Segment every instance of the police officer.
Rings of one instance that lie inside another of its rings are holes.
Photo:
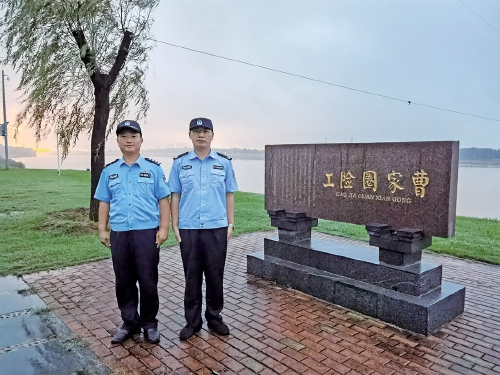
[[[175,157],[169,176],[169,187],[171,191],[172,228],[180,246],[185,278],[185,289],[184,302],[186,325],[179,334],[180,340],[186,340],[202,328],[202,283],[204,274],[206,285],[206,304],[205,317],[209,329],[220,335],[229,335],[229,329],[222,319],[220,313],[223,307],[223,277],[228,241],[231,237],[234,226],[234,199],[233,192],[238,190],[231,159],[210,149],[214,135],[212,121],[206,118],[194,118],[189,125],[189,134],[194,150]]]
[[[116,131],[118,144],[123,156],[108,165],[103,169],[94,197],[99,201],[99,234],[101,242],[111,250],[116,282],[116,294],[123,324],[112,337],[111,344],[123,343],[127,338],[140,333],[142,327],[145,342],[159,343],[160,339],[156,316],[159,308],[158,288],[159,246],[168,238],[170,217],[169,190],[164,173],[158,162],[141,156],[140,151],[143,140],[140,125],[135,121],[127,120],[118,124]],[[139,300],[137,282],[140,290],[140,315],[138,311]],[[108,218],[111,232],[107,230]]]

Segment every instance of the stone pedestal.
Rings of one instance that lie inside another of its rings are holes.
[[[431,244],[431,237],[415,229],[392,230],[389,226],[382,224],[371,224],[366,226],[370,237],[370,244],[379,247],[379,253],[369,248],[326,241],[311,239],[311,228],[317,225],[317,220],[300,213],[290,213],[281,211],[268,211],[273,226],[278,226],[278,237],[265,238],[264,250],[247,256],[247,273],[288,286],[329,302],[337,304],[374,317],[408,330],[425,335],[431,334],[463,312],[465,299],[465,287],[442,281],[442,266],[421,261],[422,250]]]
[[[286,212],[282,210],[277,211],[269,210],[268,213],[271,219],[271,225],[278,228],[278,233],[280,241],[287,242],[292,242],[309,239],[311,238],[311,228],[318,226],[318,219],[308,217],[303,213],[298,213]]]
[[[390,265],[397,265],[404,266],[419,262],[421,261],[422,254],[422,250],[428,247],[432,244],[432,236],[426,236],[421,230],[417,229],[405,228],[397,230],[392,230],[389,225],[374,223],[365,226],[370,237],[369,245],[379,247],[379,258],[380,262]]]

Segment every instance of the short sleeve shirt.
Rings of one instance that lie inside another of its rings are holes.
[[[219,228],[228,226],[226,200],[226,193],[231,193],[238,190],[237,183],[231,160],[213,151],[201,161],[194,151],[190,152],[175,159],[169,175],[169,187],[171,192],[181,194],[179,206],[179,229],[208,229]]]
[[[156,228],[159,224],[159,208],[158,201],[168,196],[170,192],[163,169],[158,163],[139,156],[136,162],[129,166],[122,158],[106,166],[103,170],[94,196],[97,200],[110,203],[110,226],[113,231],[124,231]]]

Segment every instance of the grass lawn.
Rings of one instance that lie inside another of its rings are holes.
[[[451,238],[445,238],[433,237],[431,247],[425,250],[436,253],[450,255],[462,258],[476,260],[500,265],[500,221],[498,220],[476,218],[457,216],[455,228],[455,236]],[[369,237],[364,226],[351,224],[320,220],[317,230],[326,233],[368,241]]]
[[[63,170],[59,177],[55,170],[10,169],[0,171],[0,275],[14,274],[19,275],[73,265],[106,258],[110,256],[109,250],[100,244],[97,234],[97,225],[88,220],[86,208],[89,204],[90,186],[90,172]],[[500,264],[500,221],[494,220],[457,217],[456,237],[449,239],[434,238],[431,250],[435,252]],[[236,206],[235,219],[236,225],[235,236],[249,232],[275,229],[270,226],[270,221],[264,207],[264,196],[260,194],[236,192],[235,196]],[[321,220],[317,230],[342,236],[369,240],[363,226]],[[171,231],[170,239],[161,247],[169,247],[176,243]]]

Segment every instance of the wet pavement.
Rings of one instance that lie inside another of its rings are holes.
[[[44,301],[26,284],[22,278],[9,276],[0,278],[0,373],[8,375],[29,375],[52,374],[56,375],[75,374],[110,374],[109,369],[103,365],[96,355],[52,312],[47,307]]]
[[[120,345],[110,345],[111,335],[121,322],[115,299],[113,267],[110,259],[37,274],[25,275],[24,279],[53,312],[74,332],[73,340],[83,340],[82,353],[88,348],[115,374],[174,374],[221,375],[238,374],[321,375],[342,374],[352,375],[409,374],[500,374],[500,266],[425,253],[423,260],[443,265],[443,279],[466,286],[466,312],[429,337],[412,334],[365,315],[311,297],[299,292],[251,276],[246,273],[246,255],[263,249],[263,238],[272,234],[259,232],[243,235],[230,240],[225,275],[225,306],[222,314],[231,331],[230,336],[222,337],[210,332],[204,323],[202,330],[186,342],[179,341],[178,334],[184,324],[183,309],[184,278],[179,246],[161,250],[159,270],[160,310],[158,317],[162,343],[155,345],[131,338]],[[77,362],[85,369],[80,348],[64,354],[69,361],[60,367],[64,373],[48,367],[59,363],[53,359],[66,348],[64,336],[56,329],[35,319],[37,315],[25,314],[33,320],[23,322],[20,314],[0,319],[0,325],[5,320],[21,325],[20,332],[11,331],[3,337],[4,328],[0,327],[3,348],[13,347],[13,342],[28,343],[34,338],[50,340],[35,346],[38,356],[29,351],[32,347],[27,346],[14,351],[22,359],[12,358],[18,363],[8,368],[10,372],[1,371],[11,364],[4,357],[10,353],[0,354],[0,374],[47,374],[93,374],[98,372],[74,370]],[[364,246],[359,242],[314,232],[313,237]],[[34,296],[22,303],[41,303]],[[31,363],[39,360],[47,368],[37,367]],[[28,287],[15,285],[14,289]],[[26,371],[14,372],[27,367]]]

